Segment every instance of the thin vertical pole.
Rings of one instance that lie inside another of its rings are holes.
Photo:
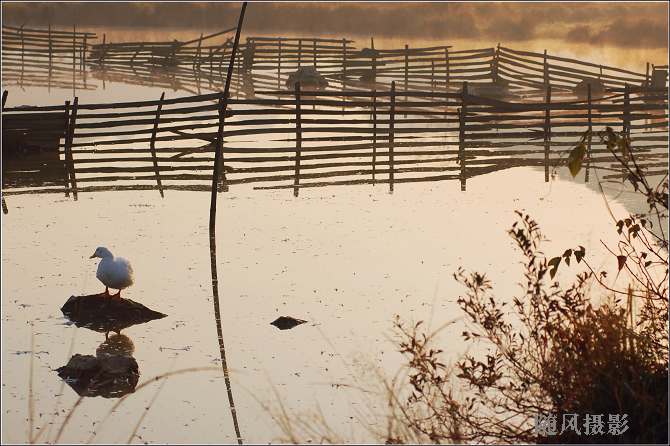
[[[295,106],[296,120],[296,141],[295,164],[294,187],[294,196],[298,198],[299,192],[300,166],[301,157],[302,139],[301,114],[301,105],[300,82],[295,82],[295,98],[296,102]]]
[[[51,83],[52,69],[52,51],[53,53],[52,47],[51,28],[51,24],[49,24],[48,29],[48,46],[49,58],[48,79],[48,91],[50,92]]]
[[[73,97],[76,93],[76,85],[75,87],[76,79],[76,25],[73,25],[72,46],[72,71],[73,79],[72,79]]]
[[[371,48],[373,52],[372,59],[372,74],[373,84],[376,90],[377,67],[377,53],[375,50],[374,44],[374,40],[375,39],[371,38]]]
[[[77,187],[72,147],[76,124],[78,104],[78,97],[75,97],[72,108],[72,112],[70,118],[70,123],[68,129],[68,135],[65,144],[65,152],[69,166],[70,179],[72,187],[74,201],[78,199]]]
[[[84,34],[83,39],[82,50],[80,54],[81,68],[82,71],[85,71],[86,63],[87,42],[87,34]]]
[[[313,65],[316,70],[317,67],[317,46],[316,39],[314,39],[313,44]]]
[[[63,142],[64,140],[63,149],[63,166],[64,176],[65,196],[69,198],[70,194],[70,176],[69,172],[67,151],[66,149],[69,136],[70,106],[70,101],[66,100],[64,110],[65,114],[64,119]]]
[[[219,97],[218,108],[218,124],[216,146],[217,153],[220,153],[221,159],[221,167],[217,185],[218,190],[225,192],[229,191],[225,169],[225,156],[223,143],[224,137],[224,130],[226,107],[228,97],[221,96]]]
[[[435,78],[435,63],[434,59],[432,60],[431,61],[431,100],[435,99],[434,98]]]
[[[544,52],[543,61],[543,81],[545,88],[545,90],[548,86],[550,81],[549,78],[549,69],[548,62],[547,51],[545,48]]]
[[[20,30],[21,36],[21,87],[22,85],[24,73],[24,54],[25,50],[24,39],[24,33],[23,29],[24,25],[21,25],[21,32]]]
[[[445,89],[447,90],[449,89],[450,81],[450,66],[449,49],[445,47],[445,57],[446,71],[445,75],[446,79],[446,84]]]
[[[592,99],[591,84],[587,82],[587,100],[588,108],[587,112],[588,128],[587,149],[586,154],[585,182],[589,182],[589,178],[591,158],[591,154],[592,136],[591,138],[592,130]]]
[[[347,52],[346,39],[342,39],[343,62],[343,70],[342,89],[343,93],[346,89],[347,77]],[[345,109],[345,103],[346,99],[343,95],[343,102],[342,111],[346,110]]]
[[[377,87],[373,86],[372,93],[372,109],[373,131],[372,154],[372,176],[373,184],[376,183],[376,167],[377,145],[377,103],[376,88]]]
[[[218,279],[216,271],[216,213],[217,187],[222,156],[222,150],[216,150],[215,154],[212,178],[210,211],[209,216],[209,232],[212,278],[214,311],[223,372],[224,376],[231,415],[237,439],[237,444],[243,444],[243,440],[241,434],[238,422],[236,408],[234,402],[225,353],[218,294]],[[223,108],[224,114],[228,103],[230,83],[234,67],[235,57],[238,48],[240,35],[243,23],[247,2],[244,2],[241,9],[232,50],[232,55],[229,63],[224,90],[222,95],[223,99],[220,109]]]
[[[409,62],[409,53],[408,44],[405,44],[404,60],[405,64],[404,69],[404,82],[405,98],[405,102],[409,101],[408,100],[408,84]]]
[[[462,106],[459,110],[459,155],[460,173],[461,191],[466,191],[466,165],[465,149],[466,127],[468,86],[467,81],[463,83],[463,87],[461,97]]]
[[[545,182],[549,182],[549,156],[550,152],[551,130],[551,87],[549,84],[546,89],[545,103],[545,111],[544,134],[544,152]]]
[[[160,171],[156,154],[155,143],[157,133],[159,124],[160,116],[164,99],[165,93],[163,92],[160,97],[156,112],[152,133],[150,143],[150,148],[157,184],[161,198],[164,198],[164,193],[160,176]]]
[[[628,137],[630,134],[630,89],[629,84],[626,83],[624,93],[624,101],[623,122],[623,126],[622,130]]]
[[[8,90],[4,90],[2,96],[2,109],[4,112],[4,110],[8,95]],[[8,214],[8,208],[6,204],[5,198],[3,193],[1,203],[2,201],[2,208],[3,214]]]
[[[278,54],[277,75],[277,89],[279,90],[281,89],[281,85],[280,81],[281,77],[282,53],[282,41],[281,36],[278,40]]]
[[[649,79],[650,73],[650,64],[648,61],[646,64],[645,84],[645,88],[647,88],[648,89],[650,85],[650,77]]]
[[[389,192],[393,194],[394,186],[394,135],[395,113],[395,105],[396,98],[395,81],[392,81],[391,87],[390,98],[389,128]]]
[[[302,66],[301,65],[302,57],[302,39],[299,39],[298,42],[298,67]]]

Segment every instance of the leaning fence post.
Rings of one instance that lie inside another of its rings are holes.
[[[548,60],[547,51],[545,48],[544,52],[543,61],[543,82],[546,89],[549,84],[549,71]]]
[[[448,90],[450,82],[450,68],[449,53],[449,49],[445,47],[445,68],[446,72],[445,74],[446,80],[445,78],[446,84],[444,88]]]
[[[156,112],[150,143],[150,148],[157,184],[161,198],[165,197],[160,176],[160,172],[157,159],[155,145],[156,137],[165,93],[163,92],[160,97]]]
[[[628,137],[630,134],[630,88],[628,83],[626,82],[624,92],[624,107],[622,119],[623,119],[623,126],[622,130]]]
[[[372,108],[373,130],[372,157],[372,176],[373,184],[377,183],[376,182],[376,167],[377,145],[377,114],[376,87],[373,86],[372,93]]]
[[[219,97],[218,110],[218,126],[216,144],[216,150],[220,155],[221,167],[217,185],[217,190],[228,192],[229,189],[225,170],[225,154],[223,144],[223,136],[225,120],[225,112],[227,108],[227,102],[229,98],[229,92],[227,97],[224,93]]]
[[[78,105],[78,97],[75,96],[70,117],[70,122],[68,128],[68,134],[65,141],[65,154],[69,167],[70,180],[71,182],[74,201],[78,199],[76,178],[72,148],[73,141],[76,124]]]
[[[549,182],[549,156],[550,152],[551,130],[551,86],[547,84],[546,95],[544,131],[544,154],[545,182]]]
[[[280,78],[281,80],[281,75],[282,53],[282,43],[281,36],[278,40],[278,54],[277,75],[277,89],[279,90],[281,89]]]
[[[4,113],[4,108],[7,100],[8,94],[8,90],[4,90],[2,96],[2,109]],[[4,194],[2,196],[2,210],[4,214],[8,214],[8,210],[5,199]]]
[[[588,107],[587,111],[588,129],[587,145],[586,156],[585,182],[589,182],[589,174],[591,158],[592,132],[592,99],[591,84],[587,82],[587,101]]]
[[[70,106],[70,101],[65,101],[64,111],[65,117],[64,115],[63,144],[63,166],[64,178],[65,196],[69,198],[70,194],[70,177],[68,164],[68,160],[66,148],[69,135]]]
[[[313,65],[316,70],[317,67],[317,46],[316,39],[314,39],[313,42]]]
[[[298,198],[299,192],[300,166],[301,156],[302,135],[301,120],[301,107],[300,86],[300,82],[295,82],[295,97],[296,103],[295,107],[296,117],[296,144],[295,163],[294,186],[294,196]]]
[[[75,94],[76,84],[76,25],[73,25],[72,44],[72,63],[73,85],[72,83],[73,91],[73,95]]]
[[[463,83],[463,87],[461,95],[461,101],[462,105],[459,111],[459,155],[460,173],[461,191],[466,191],[466,166],[465,149],[466,127],[467,107],[468,85],[467,81]]]
[[[405,44],[404,59],[404,82],[405,98],[405,102],[409,101],[408,100],[408,85],[409,63],[409,53],[408,44]]]
[[[347,52],[346,39],[343,38],[342,40],[343,60],[342,58],[343,68],[342,89],[343,93],[344,93],[346,89],[347,73]],[[345,103],[346,99],[343,95],[343,103],[342,110],[344,113],[345,107]]]
[[[302,57],[302,39],[299,39],[298,42],[298,67],[302,66],[301,65]]]
[[[648,89],[650,85],[650,81],[649,77],[650,73],[650,64],[648,61],[646,64],[645,84],[645,88]]]
[[[393,194],[394,186],[394,135],[395,113],[395,105],[396,96],[395,85],[395,81],[392,81],[391,87],[390,98],[389,128],[389,192]]]

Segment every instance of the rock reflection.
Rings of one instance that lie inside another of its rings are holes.
[[[133,355],[136,347],[129,337],[120,333],[122,329],[165,317],[165,314],[157,312],[129,299],[111,297],[102,293],[93,295],[71,296],[61,309],[64,315],[78,327],[84,327],[97,332],[105,333],[105,340],[96,348],[95,356],[78,354],[73,355],[66,365],[57,369],[58,375],[81,397],[91,397],[118,398],[135,391],[140,375],[138,364]],[[110,336],[110,332],[117,333]]]
[[[118,398],[135,391],[140,376],[138,364],[133,356],[134,350],[134,344],[130,338],[122,334],[115,334],[106,338],[96,350],[96,356],[76,354],[71,358],[66,365],[57,369],[58,375],[79,395],[83,397],[94,397],[101,396],[105,398]]]

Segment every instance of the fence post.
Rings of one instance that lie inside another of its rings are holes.
[[[405,64],[404,69],[404,82],[405,98],[405,102],[409,101],[408,100],[408,85],[409,63],[409,53],[408,44],[405,44],[404,60]]]
[[[371,38],[371,48],[373,52],[372,55],[372,75],[373,83],[375,86],[375,90],[376,88],[377,68],[377,52],[375,51],[374,44],[374,38]]]
[[[314,39],[313,42],[313,65],[316,70],[317,67],[317,46],[316,39]]]
[[[445,47],[445,68],[446,72],[445,74],[446,78],[446,82],[445,89],[448,90],[450,82],[450,66],[449,49]]]
[[[591,84],[587,82],[587,101],[588,107],[587,111],[588,129],[587,147],[586,154],[585,182],[589,181],[591,154],[592,136],[591,138],[592,126],[592,99]]]
[[[295,82],[296,116],[296,145],[295,162],[294,185],[294,196],[298,198],[299,192],[300,167],[301,155],[302,136],[301,119],[301,105],[300,86],[300,82]]]
[[[630,134],[630,88],[628,83],[626,82],[624,92],[624,105],[623,118],[622,116],[623,122],[623,126],[622,130],[628,137]]]
[[[550,152],[551,130],[551,86],[547,84],[545,100],[546,103],[545,108],[544,137],[544,152],[545,182],[549,182],[549,156]]]
[[[435,80],[435,60],[431,58],[431,102],[434,98]]]
[[[63,141],[64,141],[63,148],[63,166],[64,176],[65,196],[69,198],[70,194],[70,176],[69,172],[67,150],[66,151],[68,137],[69,137],[70,106],[70,101],[66,100],[65,102],[64,111],[65,115],[64,118]]]
[[[549,70],[547,54],[547,50],[545,48],[544,52],[543,63],[543,82],[546,90],[550,82],[549,77]]]
[[[4,108],[7,100],[8,94],[8,90],[4,90],[2,96],[2,109],[4,112]],[[8,214],[8,210],[5,199],[4,195],[3,193],[1,203],[2,201],[2,208],[3,214]]]
[[[650,73],[650,64],[648,61],[646,64],[645,84],[645,88],[648,89],[650,85],[650,77],[649,79]]]
[[[164,193],[160,176],[160,172],[157,159],[155,147],[155,143],[162,107],[165,94],[164,91],[160,97],[156,112],[152,133],[150,143],[150,148],[157,184],[161,198],[164,198]]]
[[[302,53],[302,39],[299,39],[298,42],[298,67],[302,66],[301,65]]]
[[[73,79],[72,78],[73,97],[76,93],[76,25],[73,25],[72,44],[72,73]]]
[[[343,61],[343,72],[342,87],[342,91],[345,92],[346,91],[347,71],[347,52],[346,39],[342,39]],[[344,101],[345,103],[346,99],[343,95],[343,102],[342,111],[344,112],[345,108]]]
[[[395,113],[395,102],[396,98],[395,81],[392,81],[391,87],[390,98],[389,128],[389,137],[388,135],[389,143],[389,192],[393,194],[394,188],[394,135]]]
[[[461,96],[462,107],[459,110],[459,155],[460,173],[461,191],[466,191],[466,168],[465,145],[467,117],[467,106],[468,86],[468,82],[464,81]]]
[[[82,49],[81,54],[80,52],[81,70],[85,72],[86,62],[87,42],[87,34],[84,34],[83,38]]]
[[[372,93],[372,108],[373,130],[372,157],[372,176],[373,184],[377,183],[376,182],[376,171],[377,139],[377,109],[376,92],[376,88],[377,87],[373,86]]]
[[[78,104],[78,97],[75,97],[73,102],[72,111],[68,128],[68,134],[65,143],[65,153],[69,166],[70,181],[71,181],[73,196],[74,200],[78,199],[77,187],[72,147],[76,123]]]
[[[21,87],[22,85],[24,70],[24,53],[25,49],[24,40],[24,34],[23,29],[24,25],[22,25],[21,28],[21,79]]]
[[[220,95],[218,107],[218,126],[216,144],[217,142],[217,153],[220,153],[221,167],[220,172],[220,176],[218,179],[217,190],[225,192],[228,192],[229,188],[227,181],[225,163],[225,153],[223,145],[223,136],[225,120],[225,111],[227,107],[226,103],[229,98],[229,92],[227,97],[225,94]]]
[[[500,43],[498,43],[494,57],[493,62],[492,60],[491,71],[492,81],[495,82],[498,80],[498,71],[499,61],[500,47]]]
[[[278,54],[277,75],[277,89],[280,90],[281,88],[281,76],[282,54],[282,40],[281,36],[278,40]]]
[[[50,92],[51,83],[52,71],[52,54],[53,50],[52,46],[51,29],[51,24],[49,24],[48,31],[48,55],[49,59],[48,74],[48,91]]]

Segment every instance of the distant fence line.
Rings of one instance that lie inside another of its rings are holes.
[[[404,91],[460,91],[465,81],[480,95],[510,100],[525,99],[536,100],[544,98],[547,86],[551,85],[555,96],[570,96],[585,97],[586,84],[591,83],[594,97],[607,93],[622,92],[626,84],[635,89],[661,91],[667,88],[667,67],[648,64],[644,73],[547,54],[546,50],[542,53],[518,50],[499,45],[493,48],[454,50],[449,46],[412,48],[408,45],[397,49],[375,49],[373,38],[369,48],[357,49],[352,40],[302,37],[249,37],[241,44],[236,61],[234,92],[250,96],[254,89],[285,89],[288,76],[301,66],[313,66],[331,82],[330,90],[349,90],[390,89],[391,82],[395,81],[398,89]],[[66,86],[66,81],[57,77],[73,71],[76,59],[81,69],[89,66],[94,72],[94,76],[103,79],[118,79],[133,83],[149,82],[152,77],[161,78],[159,86],[200,94],[202,88],[221,89],[222,71],[230,56],[231,39],[215,45],[207,43],[212,39],[228,35],[234,28],[220,31],[188,41],[142,42],[114,43],[110,42],[94,43],[95,34],[66,31],[24,29],[3,25],[3,61],[8,72],[3,74],[3,81],[30,83],[46,67],[54,86]],[[88,88],[72,80],[72,88]],[[21,45],[30,37],[31,47]]]
[[[667,173],[667,98],[626,89],[605,98],[582,101],[555,101],[550,87],[543,102],[534,103],[509,103],[471,94],[466,83],[460,92],[398,91],[393,83],[390,90],[293,91],[292,96],[272,98],[230,99],[227,115],[219,117],[219,93],[160,100],[104,104],[80,104],[77,99],[58,106],[5,108],[3,114],[3,138],[13,129],[37,140],[55,141],[53,151],[44,151],[38,163],[17,157],[4,163],[3,195],[40,192],[59,192],[76,197],[79,192],[154,189],[162,193],[167,190],[211,190],[211,170],[218,126],[223,118],[223,172],[218,182],[222,191],[234,185],[253,183],[257,189],[291,189],[296,196],[301,188],[353,184],[387,184],[391,191],[399,183],[450,180],[459,180],[463,191],[469,178],[514,166],[544,166],[546,182],[552,167],[566,159],[568,152],[587,129],[603,129],[606,125],[630,134],[639,160],[651,175]],[[589,145],[585,176],[597,168],[608,178],[621,176],[621,169],[604,146],[595,142]]]

